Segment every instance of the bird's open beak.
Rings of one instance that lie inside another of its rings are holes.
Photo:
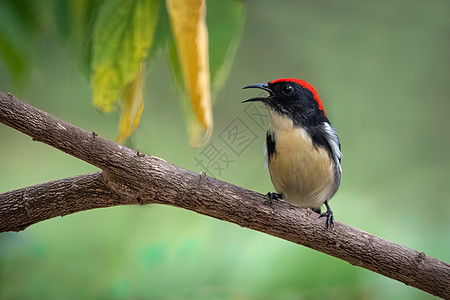
[[[246,101],[242,101],[242,103],[256,101],[267,101],[270,97],[271,96],[273,96],[273,92],[272,91],[269,87],[267,83],[265,84],[254,84],[243,87],[243,89],[254,88],[258,88],[267,91],[269,94],[269,97],[257,97],[245,100]]]

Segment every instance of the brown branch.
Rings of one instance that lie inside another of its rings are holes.
[[[333,230],[326,230],[322,220],[317,218],[317,214],[308,209],[300,209],[284,202],[267,204],[263,195],[171,164],[159,158],[143,155],[135,151],[102,138],[95,134],[85,131],[25,103],[8,94],[0,92],[0,121],[29,135],[35,140],[43,142],[101,168],[104,171],[60,180],[5,193],[0,195],[0,232],[22,230],[28,226],[46,219],[88,209],[125,204],[144,204],[155,203],[166,204],[187,209],[233,223],[303,245],[397,280],[443,298],[450,298],[450,265],[425,254],[394,243],[368,233],[337,222]]]
[[[120,204],[126,204],[124,200],[116,193],[112,191],[105,184],[103,179],[102,172],[96,172],[41,184],[5,193],[0,195],[0,232],[9,231],[16,231],[23,230],[30,225],[55,217],[74,213],[85,210],[112,206]]]

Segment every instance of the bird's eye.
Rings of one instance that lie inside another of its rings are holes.
[[[292,94],[294,90],[294,88],[290,85],[285,85],[284,87],[283,85],[282,91],[284,94],[288,96]]]

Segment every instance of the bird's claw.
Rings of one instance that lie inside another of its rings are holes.
[[[334,219],[333,212],[331,210],[327,210],[326,212],[320,214],[319,218],[326,217],[326,221],[325,225],[326,229],[333,229],[334,227]]]
[[[268,197],[269,204],[270,203],[275,202],[273,201],[279,202],[279,199],[282,199],[282,194],[274,193],[273,193],[270,192],[265,195]]]

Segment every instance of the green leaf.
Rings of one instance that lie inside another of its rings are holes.
[[[182,96],[183,100],[188,100],[188,96],[186,88],[184,81],[176,47],[174,41],[173,41],[169,44],[167,56],[172,77],[176,86],[179,90]]]
[[[99,12],[100,7],[103,2],[102,0],[65,0],[67,4],[69,10],[70,28],[72,38],[75,43],[79,42],[83,44],[90,39],[94,25],[94,22]]]
[[[92,80],[93,92],[93,101],[94,105],[103,111],[108,112],[113,108],[113,104],[117,101],[126,85],[134,81],[138,77],[140,64],[142,60],[146,58],[154,36],[160,4],[160,0],[131,0],[127,1],[117,0],[106,0],[101,8],[94,29],[93,52],[92,68],[93,70]]]
[[[219,91],[223,86],[231,68],[232,63],[242,37],[245,21],[245,2],[236,0],[208,0],[207,5],[207,22],[209,34],[209,44],[211,87],[213,95]]]
[[[158,20],[152,45],[150,49],[149,60],[153,59],[160,55],[165,54],[164,51],[169,44],[173,39],[171,31],[169,18],[168,16],[167,9],[165,5],[160,5],[160,9],[159,13]]]

